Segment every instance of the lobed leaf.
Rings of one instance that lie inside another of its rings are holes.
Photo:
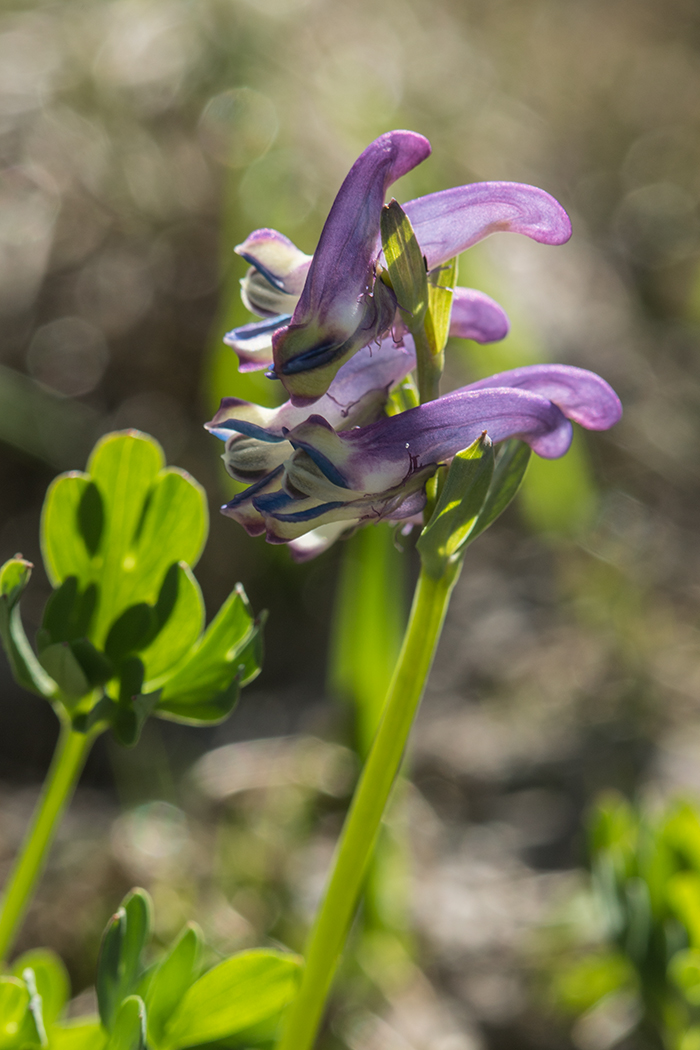
[[[104,934],[98,964],[96,987],[100,1017],[105,1028],[109,1031],[113,1030],[121,1003],[135,988],[143,970],[141,955],[149,937],[151,908],[150,899],[144,890],[136,889],[126,896],[121,906],[109,922]]]
[[[148,1040],[157,1046],[162,1040],[167,1022],[175,1012],[188,989],[193,983],[197,974],[202,942],[201,932],[195,924],[189,923],[168,954],[161,960],[151,978],[146,996]]]
[[[135,431],[109,433],[97,443],[88,463],[88,474],[74,472],[58,477],[49,488],[42,516],[42,549],[49,577],[54,587],[74,575],[82,589],[90,582],[99,583],[100,599],[90,638],[101,646],[115,620],[128,608],[143,602],[155,603],[168,568],[179,560],[193,566],[200,556],[208,529],[208,514],[203,489],[183,470],[165,467],[163,452],[153,438]]]
[[[108,1037],[102,1025],[96,1020],[81,1018],[73,1022],[71,1021],[54,1026],[51,1033],[50,1050],[104,1050]]]
[[[29,993],[23,981],[15,977],[0,976],[0,1050],[9,1050],[17,1047],[18,1033],[26,1018],[29,1004]]]
[[[231,710],[236,697],[226,696],[235,681],[236,687],[247,684],[259,673],[261,654],[261,621],[254,620],[243,588],[238,584],[205,632],[170,675],[164,678],[158,710],[168,717],[190,720],[214,721],[223,718]]]
[[[59,476],[49,486],[43,505],[41,520],[41,550],[48,577],[53,586],[58,587],[68,576],[75,576],[83,587],[96,578],[100,563],[94,543],[95,529],[89,530],[87,540],[81,529],[81,522],[85,515],[81,510],[87,489],[93,491],[86,504],[91,507],[101,498],[94,484],[86,473],[73,471]]]
[[[150,691],[150,682],[165,674],[169,669],[173,668],[198,639],[205,627],[205,610],[201,590],[189,566],[183,562],[173,566],[176,595],[172,610],[164,625],[153,640],[140,654],[141,659],[144,664],[147,687]]]
[[[240,953],[229,958],[206,973],[189,988],[176,1012],[167,1025],[161,1045],[162,1050],[180,1050],[232,1036],[277,1013],[289,1003],[295,994],[300,973],[300,959],[285,953],[259,949]]]
[[[134,995],[126,998],[119,1007],[107,1046],[107,1050],[145,1050],[146,1042],[146,1014],[144,1002],[140,997]]]

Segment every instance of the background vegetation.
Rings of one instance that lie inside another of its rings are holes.
[[[228,491],[217,443],[200,429],[223,393],[274,399],[276,388],[263,378],[238,377],[234,355],[219,343],[223,331],[246,319],[236,285],[245,268],[231,248],[256,226],[273,225],[312,251],[335,190],[356,155],[377,133],[406,126],[428,135],[434,156],[395,188],[400,200],[449,185],[492,178],[532,182],[552,192],[573,215],[574,239],[557,250],[514,237],[494,237],[462,258],[461,279],[494,295],[511,312],[512,333],[501,345],[452,351],[447,377],[452,385],[520,363],[559,360],[600,371],[626,405],[624,422],[608,435],[578,436],[574,454],[558,463],[533,465],[518,505],[468,554],[412,752],[413,777],[395,811],[396,838],[410,826],[410,872],[398,851],[389,893],[376,894],[384,929],[416,931],[393,941],[365,939],[327,1038],[354,1050],[568,1047],[603,1050],[628,1037],[624,1022],[572,1026],[548,976],[561,949],[558,931],[574,922],[580,942],[603,936],[585,905],[583,816],[601,787],[644,798],[650,806],[700,788],[700,561],[697,546],[700,396],[700,13],[692,0],[6,0],[0,13],[0,562],[19,550],[38,565],[24,608],[37,617],[47,594],[38,556],[38,514],[46,485],[58,470],[81,467],[97,435],[115,428],[139,427],[161,440],[170,461],[191,470],[211,499],[212,535],[198,572],[210,610],[242,579],[256,609],[270,608],[265,671],[229,722],[217,731],[150,726],[134,753],[97,747],[24,934],[23,947],[44,943],[59,949],[69,962],[76,994],[91,978],[99,930],[134,881],[148,886],[156,900],[157,931],[164,943],[193,913],[213,943],[227,952],[269,937],[297,947],[312,911],[353,776],[351,713],[325,688],[333,595],[343,545],[307,566],[292,566],[285,551],[251,540],[215,510]],[[0,865],[6,866],[18,842],[56,733],[49,708],[17,691],[4,664],[0,676]]]

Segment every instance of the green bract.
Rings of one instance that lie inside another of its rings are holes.
[[[515,438],[505,443],[497,459],[494,459],[493,445],[485,433],[466,449],[456,454],[451,464],[434,510],[417,543],[417,547],[426,572],[436,579],[441,577],[451,565],[464,556],[467,546],[497,518],[513,499],[523,479],[530,457],[530,447]]]
[[[259,674],[261,657],[261,622],[255,620],[240,584],[205,631],[202,593],[191,571],[202,552],[208,530],[207,505],[202,487],[184,471],[165,465],[162,449],[150,436],[134,431],[107,434],[94,448],[85,471],[60,475],[49,487],[42,514],[41,543],[47,574],[54,590],[46,605],[34,652],[25,635],[19,613],[19,599],[29,580],[32,566],[19,555],[0,568],[0,635],[17,682],[51,701],[79,732],[110,725],[121,744],[134,744],[149,714],[197,725],[221,721],[232,711],[242,687]]]

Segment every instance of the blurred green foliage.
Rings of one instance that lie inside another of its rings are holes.
[[[16,960],[11,975],[0,977],[0,1046],[5,1050],[146,1050],[179,1050],[206,1045],[236,1049],[272,1046],[282,1012],[295,993],[300,967],[298,956],[264,948],[235,954],[212,965],[211,951],[206,958],[201,932],[195,924],[189,923],[161,957],[153,959],[150,952],[152,903],[145,890],[130,891],[109,923],[103,937],[96,981],[99,1015],[66,1019],[65,1010],[70,990],[66,972],[59,958],[49,951],[30,951]]]
[[[589,843],[592,874],[591,901],[597,920],[597,939],[590,928],[588,949],[574,943],[567,960],[558,959],[549,989],[555,1003],[577,1019],[579,1033],[607,1016],[612,1019],[623,1003],[628,1031],[636,1030],[640,1046],[663,1046],[670,1050],[690,1050],[700,1040],[700,810],[690,801],[674,801],[659,812],[633,806],[621,796],[610,793],[600,799],[589,820]]]

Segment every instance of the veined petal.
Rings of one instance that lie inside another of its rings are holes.
[[[254,498],[254,505],[265,520],[268,541],[279,543],[297,538],[312,528],[344,521],[346,527],[368,520],[378,521],[388,519],[396,521],[414,517],[422,508],[425,502],[424,485],[436,469],[432,465],[412,476],[408,482],[388,491],[364,494],[359,492],[353,493],[354,499],[329,500],[313,496],[292,496],[283,492],[264,493]]]
[[[480,390],[495,387],[511,387],[530,391],[548,399],[558,406],[565,416],[589,430],[607,430],[618,422],[622,414],[622,405],[615,391],[597,374],[577,367],[560,364],[539,364],[506,371],[468,385],[462,390]]]
[[[415,366],[415,352],[412,345],[398,345],[388,336],[379,347],[369,346],[360,351],[340,369],[326,394],[314,406],[334,428],[344,429],[374,421],[380,414],[390,388],[406,376]],[[286,432],[308,418],[308,410],[296,407],[289,401],[277,408],[267,408],[235,398],[224,398],[215,417],[204,427],[222,440],[228,441],[233,433],[244,434],[265,441],[282,441]]]
[[[223,337],[223,342],[234,349],[239,359],[239,371],[244,372],[269,368],[272,364],[272,333],[289,322],[291,314],[281,314],[259,321],[250,323],[230,331]]]
[[[248,262],[273,287],[283,294],[299,296],[303,288],[312,258],[297,248],[289,238],[272,229],[265,228],[253,231],[243,243],[236,246],[234,251]]]
[[[283,467],[280,466],[269,475],[237,495],[220,509],[223,514],[232,518],[245,528],[249,535],[258,536],[266,532],[265,521],[254,505],[253,501],[256,496],[280,490],[283,476]]]
[[[235,434],[227,440],[225,452],[222,457],[228,472],[234,479],[247,483],[256,482],[266,477],[279,466],[283,465],[285,461],[293,452],[287,441],[273,442],[262,441],[253,437]]]
[[[298,303],[289,326],[276,334],[273,340],[275,371],[293,396],[314,400],[324,393],[338,368],[355,351],[379,335],[389,313],[383,288],[377,288],[380,299],[370,299],[374,286],[374,265],[377,258],[381,211],[388,187],[429,155],[430,145],[424,137],[408,131],[391,131],[372,142],[354,164],[340,188],[325,224]],[[324,373],[313,381],[302,374],[311,369]]]
[[[502,340],[509,332],[509,319],[500,305],[484,293],[471,289],[456,287],[454,291],[449,335],[453,336],[472,339],[480,343],[488,343]]]
[[[405,203],[402,207],[410,220],[423,253],[430,269],[443,263],[495,232],[504,231],[520,233],[542,243],[553,245],[565,243],[571,235],[570,219],[562,206],[547,192],[531,185],[507,182],[486,182],[465,185],[437,192]]]
[[[315,414],[286,435],[294,447],[304,449],[333,484],[369,494],[383,492],[402,484],[417,471],[431,464],[443,462],[470,444],[485,430],[494,442],[517,436],[528,442],[537,453],[545,458],[557,458],[566,452],[571,442],[572,427],[559,408],[547,399],[525,390],[502,388],[457,391],[418,407],[359,429],[336,433],[324,419]]]

